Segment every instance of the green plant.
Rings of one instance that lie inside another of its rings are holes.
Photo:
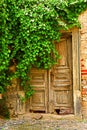
[[[3,86],[2,88],[0,85],[0,94],[3,94],[4,92]]]
[[[1,9],[1,33],[0,54],[0,86],[2,86],[5,92],[9,83],[11,87],[11,80],[14,78],[19,78],[21,81],[21,85],[24,89],[26,97],[30,97],[33,93],[32,89],[30,85],[30,76],[29,76],[31,68],[34,67],[48,69],[52,67],[60,57],[55,47],[54,40],[59,41],[61,37],[61,30],[67,30],[75,26],[80,27],[80,25],[78,21],[78,17],[83,10],[87,9],[87,4],[86,0],[34,0],[2,0],[0,1]],[[16,66],[15,71],[12,71],[8,68],[11,66]]]

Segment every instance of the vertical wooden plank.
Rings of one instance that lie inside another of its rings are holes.
[[[66,44],[66,40],[65,40],[61,41],[61,42],[57,44],[57,48],[58,52],[61,56],[62,57],[59,61],[59,65],[66,65],[67,61],[67,50],[66,46],[67,48]],[[59,45],[58,46],[58,44],[59,44]]]
[[[79,50],[80,52],[79,48],[80,50],[79,46],[80,42],[79,44],[79,30],[77,29],[73,29],[72,34],[72,50],[73,54],[72,52],[73,56],[72,58],[73,60],[73,91],[74,105],[74,113],[75,115],[79,115],[81,112],[81,99],[80,84],[80,72],[79,69],[80,67],[79,64],[80,66],[79,62],[80,64],[79,59],[80,61],[79,56]]]
[[[64,36],[66,37],[63,37],[59,43],[56,43],[56,47],[58,51],[58,52],[61,56],[61,59],[57,62],[59,63],[55,65],[51,70],[50,77],[51,75],[51,81],[50,92],[52,92],[48,94],[50,94],[50,112],[52,113],[54,111],[60,111],[62,113],[68,111],[66,112],[71,113],[73,112],[72,103],[73,105],[72,100],[72,78],[71,74],[72,76],[71,68],[72,70],[71,65],[71,60],[72,56],[71,55],[72,53],[71,48],[72,44],[70,39],[71,39],[70,35],[69,37]]]
[[[47,113],[47,108],[48,94],[47,78],[47,71],[42,69],[40,69],[32,68],[31,73],[31,81],[30,82],[32,86],[34,86],[35,93],[30,97],[30,110],[33,111],[39,111],[37,112],[41,111],[43,112],[43,111]]]

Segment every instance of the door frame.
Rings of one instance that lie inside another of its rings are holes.
[[[66,35],[70,33],[72,37],[72,75],[73,85],[72,87],[73,91],[72,89],[73,93],[73,107],[74,115],[81,115],[81,77],[80,62],[80,36],[79,29],[77,28],[73,28],[72,30],[66,31],[62,31],[63,34]],[[48,79],[47,80],[47,88],[48,88],[47,92],[49,93],[50,88],[51,84],[50,79],[51,81],[51,75],[50,77],[51,73],[51,70],[47,70]],[[49,105],[50,107],[52,106],[53,108],[53,104],[50,104],[49,100],[46,100],[47,105],[46,108],[46,113],[50,112],[49,111]],[[49,95],[45,95],[50,99],[52,98],[50,93]],[[50,109],[53,110],[53,109],[54,108]]]
[[[77,115],[81,115],[81,77],[80,62],[80,33],[78,28],[74,28],[72,31],[72,58],[73,72],[73,99],[74,103],[73,101],[74,109],[74,114]]]
[[[72,87],[73,91],[72,89],[73,93],[73,107],[74,115],[81,115],[81,76],[80,71],[81,73],[80,68],[80,36],[79,29],[77,28],[75,28],[66,32],[65,31],[61,32],[65,34],[66,36],[68,32],[69,33],[70,33],[72,37],[72,77],[73,83]],[[49,86],[49,90],[50,88],[51,83],[50,82],[51,78],[50,76],[51,70],[49,70],[48,74],[49,76],[48,75],[49,79],[48,80],[49,84],[48,82]],[[49,94],[49,99],[51,98]],[[49,113],[49,110],[48,111]]]

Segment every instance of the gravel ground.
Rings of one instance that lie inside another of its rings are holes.
[[[82,120],[81,118],[77,118],[73,116],[67,116],[51,115],[52,114],[48,115],[40,115],[36,114],[35,116],[34,114],[31,116],[22,116],[18,118],[7,120],[5,120],[1,119],[0,122],[0,130],[87,130],[87,121],[86,119]]]

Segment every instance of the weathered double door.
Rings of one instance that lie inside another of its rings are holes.
[[[72,44],[71,37],[69,36],[66,37],[61,39],[60,43],[54,43],[56,44],[56,48],[61,56],[61,58],[56,65],[52,67],[53,68],[49,70],[45,70],[33,68],[31,71],[31,85],[34,86],[35,91],[34,95],[30,98],[30,104],[29,109],[32,111],[38,112],[55,113],[53,112],[62,113],[72,113],[73,111],[73,92],[72,71]]]

